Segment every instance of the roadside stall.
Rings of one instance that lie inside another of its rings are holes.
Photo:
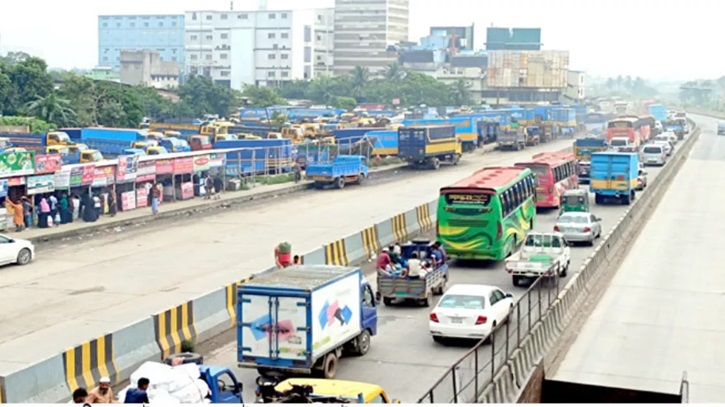
[[[115,189],[116,199],[118,208],[123,211],[128,211],[136,208],[136,181],[139,159],[138,155],[119,156],[117,160]]]
[[[213,177],[219,175],[222,179],[224,187],[226,184],[226,171],[224,170],[225,164],[225,154],[221,153],[213,153],[209,155],[210,164],[209,162],[210,170]]]
[[[52,192],[55,190],[54,183],[55,174],[46,174],[42,175],[27,176],[27,195],[34,198],[31,198],[35,208],[34,224],[37,224],[37,219],[40,214],[37,208],[40,203],[40,197],[44,194]],[[52,224],[49,220],[48,225]],[[54,218],[51,222],[55,222]]]
[[[211,168],[210,155],[208,154],[193,156],[193,169],[194,191],[194,196],[202,196],[202,189],[201,187],[204,183],[209,170]]]
[[[114,187],[116,167],[114,164],[100,165],[104,163],[98,163],[94,170],[94,175],[91,187],[92,196],[98,196],[101,200],[101,214],[107,214],[109,209],[107,204],[108,200],[108,194],[113,191]]]
[[[174,165],[172,159],[158,159],[155,161],[156,177],[157,182],[162,184],[163,190],[161,201],[173,201],[174,197],[174,191],[175,187],[174,182]]]
[[[4,153],[0,153],[0,179],[8,179],[8,192],[7,196],[11,199],[16,200],[23,196],[27,195],[26,187],[26,181],[25,176],[34,174],[35,156],[34,152],[8,152]]]
[[[80,198],[91,192],[91,184],[93,183],[95,174],[95,164],[78,164],[71,166],[70,177],[70,190],[72,196],[77,196]]]
[[[149,207],[149,200],[148,198],[150,187],[156,183],[156,164],[154,160],[139,160],[137,170],[135,182],[136,197],[135,201],[137,208]]]
[[[175,158],[173,162],[174,172],[174,180],[173,184],[175,195],[175,199],[183,200],[192,199],[194,196],[194,186],[192,178],[192,175],[194,171],[194,157],[184,157],[180,158]]]

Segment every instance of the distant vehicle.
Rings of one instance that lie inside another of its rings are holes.
[[[720,121],[719,123],[718,121],[717,135],[725,135],[725,121]]]
[[[634,201],[639,167],[639,154],[635,153],[601,152],[592,154],[591,174],[590,191],[595,194],[595,204],[603,204],[606,198],[613,198],[619,200],[625,205],[629,205]]]
[[[647,187],[648,181],[647,176],[648,174],[644,169],[640,168],[639,171],[637,190],[642,191]]]
[[[364,156],[350,155],[340,155],[330,162],[307,164],[305,174],[306,178],[314,181],[315,188],[321,189],[328,185],[333,185],[341,190],[348,183],[357,183],[361,184],[368,177],[368,171],[367,160]]]
[[[615,149],[633,146],[636,147],[630,140],[630,139],[623,137],[617,137],[610,139],[609,144],[611,148]]]
[[[160,155],[169,154],[168,150],[166,150],[166,148],[159,146],[149,146],[151,147],[147,147],[146,151],[147,155]]]
[[[597,238],[601,237],[602,232],[601,219],[590,213],[586,212],[565,212],[558,218],[554,227],[554,231],[561,233],[568,242],[585,242],[592,246]]]
[[[566,212],[589,212],[590,207],[589,192],[583,189],[571,189],[564,192],[561,197],[560,214]]]
[[[640,120],[637,118],[620,118],[609,121],[607,124],[607,139],[611,146],[613,139],[625,138],[629,140],[629,143],[638,146],[641,144],[642,140],[640,136]]]
[[[35,256],[35,248],[32,242],[24,239],[15,238],[5,235],[0,234],[0,265],[12,264],[25,265],[31,262]]]
[[[672,153],[674,151],[674,147],[670,141],[661,139],[656,139],[651,143],[649,145],[662,145],[665,151],[665,155],[669,157]]]
[[[462,154],[462,143],[460,138],[456,134],[456,128],[453,126],[422,126],[418,127],[403,127],[398,130],[398,156],[414,166],[428,166],[433,169],[439,169],[441,162],[446,162],[453,165],[457,165]]]
[[[551,278],[566,277],[571,261],[571,253],[569,244],[562,234],[558,232],[549,233],[529,232],[520,250],[505,261],[505,269],[512,277],[513,286],[519,286],[522,280],[528,280],[533,281],[540,277]]]
[[[506,322],[513,309],[513,295],[493,286],[469,284],[458,284],[449,288],[429,315],[429,330],[433,340],[439,343],[444,343],[446,338],[482,339],[488,337],[496,327]]]
[[[667,158],[667,154],[664,144],[651,143],[644,146],[642,153],[643,165],[648,166],[653,165],[662,166],[666,164]]]
[[[533,156],[530,161],[516,163],[515,166],[529,168],[536,176],[536,208],[556,208],[560,207],[561,197],[565,190],[578,188],[578,180],[577,161],[575,155],[569,152],[552,152],[550,153],[540,153]]]
[[[124,150],[123,149],[123,154],[126,155],[133,155],[146,156],[147,154],[145,150],[141,148],[129,148]]]

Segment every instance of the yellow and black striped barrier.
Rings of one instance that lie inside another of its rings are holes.
[[[377,226],[373,226],[365,229],[361,232],[364,250],[368,259],[372,258],[376,254],[380,251],[381,247],[380,240],[379,241]]]
[[[396,242],[402,243],[406,241],[408,236],[407,231],[405,216],[404,214],[400,214],[394,216],[391,220],[392,224],[393,234],[395,238]]]
[[[430,214],[429,204],[423,204],[416,207],[416,212],[419,225],[422,231],[427,231],[433,228],[434,224]]]
[[[155,334],[157,343],[164,359],[172,354],[181,352],[181,343],[186,340],[193,341],[196,339],[196,330],[193,312],[193,303],[190,301],[183,304],[153,316]]]
[[[325,264],[330,265],[345,266],[349,265],[346,251],[344,239],[341,239],[336,241],[329,244],[325,245]]]
[[[113,338],[111,333],[96,339],[86,342],[79,346],[66,350],[63,355],[63,362],[66,381],[71,392],[81,387],[88,389],[93,388],[99,381],[102,377],[109,377],[114,383],[118,373],[114,357],[113,344]]]

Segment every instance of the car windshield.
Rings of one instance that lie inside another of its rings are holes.
[[[626,146],[628,143],[629,142],[625,139],[615,139],[611,140],[611,145],[614,146]]]
[[[485,308],[485,302],[484,297],[480,296],[470,295],[464,295],[450,294],[443,297],[438,305],[439,308],[459,308],[480,310]]]
[[[643,151],[646,154],[661,154],[662,152],[662,151],[661,147],[645,147]]]
[[[570,223],[581,224],[588,223],[588,216],[586,215],[564,214],[559,218],[559,222],[562,223]]]
[[[584,205],[585,203],[585,199],[583,196],[569,195],[568,196],[564,196],[564,201],[567,206],[573,206]]]

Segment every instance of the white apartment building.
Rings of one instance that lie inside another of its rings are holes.
[[[333,25],[333,9],[313,10],[213,11],[191,11],[185,13],[185,73],[192,75],[204,75],[212,78],[215,82],[241,90],[245,84],[255,84],[263,86],[277,86],[286,81],[312,78],[332,71]]]
[[[357,66],[367,67],[372,74],[381,73],[390,64],[397,60],[397,52],[392,46],[408,40],[409,20],[409,0],[335,0],[334,41],[334,74],[347,74]]]

